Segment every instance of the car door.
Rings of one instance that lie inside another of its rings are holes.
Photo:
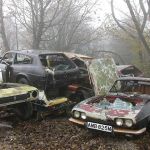
[[[14,52],[9,52],[5,54],[0,61],[0,71],[2,75],[2,78],[4,82],[12,82],[13,67],[14,62],[15,54]]]
[[[54,71],[54,74],[55,86],[60,87],[60,86],[64,87],[62,86],[69,84],[67,83],[72,82],[77,79],[76,78],[77,75],[76,75],[79,71],[76,65],[68,58],[63,54],[59,53],[55,53],[57,54],[47,54],[46,58],[48,63],[46,64],[48,64],[48,68],[49,68]]]
[[[32,70],[34,69],[32,63],[32,57],[25,54],[17,53],[14,61],[14,69],[13,74],[14,72],[14,77],[17,83],[17,78],[20,74],[21,75],[28,78],[28,76],[29,78],[31,73],[32,75]]]

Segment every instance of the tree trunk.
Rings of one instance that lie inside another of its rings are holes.
[[[9,51],[10,49],[7,38],[5,30],[5,27],[3,17],[4,19],[3,14],[3,2],[4,1],[0,0],[0,32],[2,37],[3,43],[5,50],[3,51]]]
[[[150,48],[143,34],[143,32],[140,28],[140,25],[137,20],[134,13],[133,9],[129,0],[126,0],[127,5],[128,7],[133,21],[137,32],[140,40],[142,41],[142,43],[147,51],[150,56]]]

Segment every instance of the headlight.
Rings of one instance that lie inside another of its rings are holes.
[[[36,91],[32,91],[31,94],[32,99],[33,98],[37,98],[38,96],[38,92]]]
[[[122,126],[123,124],[123,119],[118,118],[117,120],[116,118],[116,125],[118,126]]]
[[[81,113],[81,118],[85,120],[86,118],[86,114],[85,113]]]
[[[79,118],[80,116],[80,112],[76,111],[74,111],[74,116],[75,118]]]
[[[127,127],[131,127],[133,125],[133,121],[131,119],[127,119],[126,121],[125,119],[125,124]]]

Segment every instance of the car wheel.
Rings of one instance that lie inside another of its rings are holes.
[[[29,81],[25,78],[20,78],[18,81],[18,83],[25,84],[29,85]]]
[[[22,120],[26,120],[30,119],[33,113],[33,107],[31,103],[32,102],[23,102],[25,103],[18,104],[15,106],[15,110],[14,110],[17,116]]]

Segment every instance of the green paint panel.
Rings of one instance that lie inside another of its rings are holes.
[[[115,80],[119,78],[118,77],[116,69],[116,65],[114,61],[110,56],[106,56],[106,57],[98,59],[93,59],[90,64],[88,68],[89,68],[89,71],[92,82],[94,86],[95,95],[103,95],[107,94],[110,89],[115,81]]]

